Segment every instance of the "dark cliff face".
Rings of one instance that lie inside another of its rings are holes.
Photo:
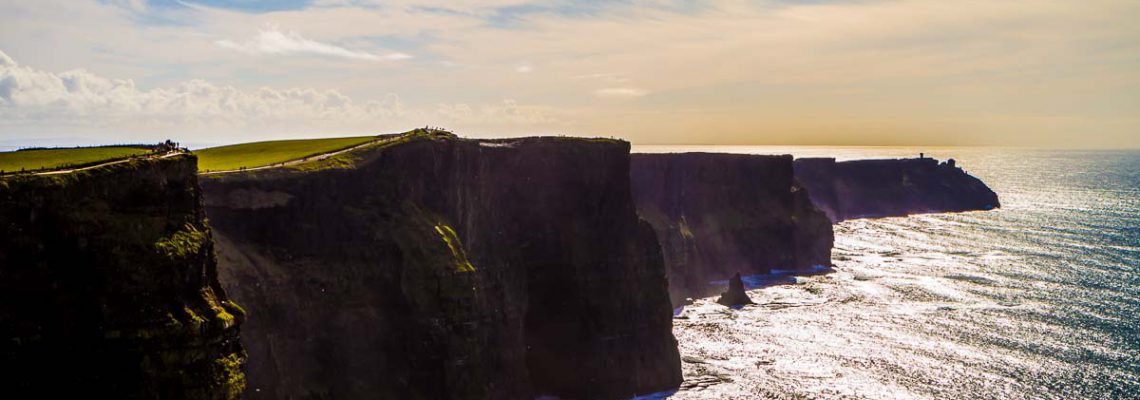
[[[736,273],[749,274],[768,273],[772,268],[801,269],[820,265],[829,266],[833,235],[830,222],[812,205],[805,192],[795,181],[791,156],[770,156],[700,153],[678,154],[633,154],[631,164],[632,187],[639,214],[652,224],[660,240],[670,283],[670,295],[675,305],[682,303],[686,297],[714,295],[719,288],[710,286],[709,281],[728,279]]]
[[[796,177],[807,187],[812,200],[834,222],[848,219],[899,216],[922,213],[949,212],[976,210],[988,210],[1001,207],[997,195],[980,180],[968,174],[953,164],[953,160],[941,163],[931,158],[910,159],[864,160],[837,162],[830,158],[808,158],[795,161]]]
[[[445,135],[412,135],[351,154],[349,159],[326,163],[327,169],[254,171],[204,179],[208,210],[218,243],[222,281],[232,295],[252,311],[242,335],[250,354],[250,398],[400,398],[404,399],[481,398],[521,399],[546,394],[582,399],[619,398],[676,387],[681,378],[662,261],[653,230],[637,218],[629,190],[628,143],[552,138],[487,141],[463,140]]]
[[[196,158],[185,154],[162,159],[139,160],[65,174],[41,176],[14,176],[0,179],[0,294],[0,374],[5,382],[3,392],[10,398],[49,398],[78,391],[95,398],[237,399],[245,387],[241,368],[245,357],[238,340],[238,326],[245,313],[227,299],[218,281],[210,231],[205,222],[196,176]]]

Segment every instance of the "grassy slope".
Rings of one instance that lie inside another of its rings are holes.
[[[375,136],[320,139],[286,140],[248,143],[217,147],[193,151],[199,157],[199,171],[221,171],[264,166],[277,163],[295,160],[307,157],[336,151],[355,146],[377,139]]]
[[[0,152],[0,170],[7,172],[18,171],[22,168],[27,170],[54,169],[70,165],[78,165],[148,153],[149,149],[124,147],[93,147],[89,148],[76,148],[22,151],[10,152]]]

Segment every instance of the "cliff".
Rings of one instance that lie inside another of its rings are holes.
[[[979,179],[969,175],[955,164],[953,159],[940,163],[932,158],[865,160],[838,162],[830,158],[806,158],[795,161],[796,176],[808,190],[813,202],[826,213],[831,221],[836,222],[848,219],[899,216],[922,213],[953,212],[976,210],[988,210],[1001,207],[997,195]]]
[[[793,176],[792,156],[772,156],[702,153],[678,154],[633,154],[631,164],[632,189],[639,214],[652,225],[660,240],[669,280],[670,296],[674,304],[681,304],[685,298],[714,295],[719,288],[709,285],[709,281],[724,280],[738,273],[747,275],[769,273],[773,268],[804,269],[820,265],[829,267],[833,235],[831,224],[812,204]]]
[[[23,175],[0,178],[0,363],[4,395],[9,398],[65,398],[78,391],[91,398],[237,399],[245,387],[241,368],[245,357],[238,340],[238,325],[244,316],[240,307],[228,301],[218,282],[210,230],[205,223],[197,181],[195,157],[186,153],[159,159],[142,159],[80,171],[50,175]]]
[[[315,164],[220,175],[203,179],[207,205],[218,246],[222,283],[236,300],[253,310],[243,329],[243,340],[250,354],[248,398],[522,399],[552,394],[569,399],[620,398],[677,387],[681,380],[679,357],[673,337],[664,268],[653,230],[636,216],[629,188],[629,143],[606,140],[539,138],[482,141],[458,139],[448,134],[421,132],[400,137]]]

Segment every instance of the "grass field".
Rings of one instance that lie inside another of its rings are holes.
[[[90,147],[84,148],[50,149],[7,152],[0,152],[0,171],[13,172],[22,170],[61,169],[68,166],[89,164],[104,160],[108,160],[149,153],[149,149],[130,147]]]
[[[242,168],[254,168],[336,151],[359,145],[377,139],[376,136],[319,139],[287,140],[247,143],[203,149],[194,151],[199,160],[199,172],[236,170]]]

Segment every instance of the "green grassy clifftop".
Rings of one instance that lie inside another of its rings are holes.
[[[199,158],[199,169],[204,172],[237,170],[245,168],[254,168],[283,163],[347,149],[381,139],[376,136],[315,139],[286,140],[246,143],[202,149],[195,151]]]
[[[152,148],[124,146],[107,146],[105,147],[93,147],[23,150],[8,152],[0,152],[0,172],[7,173],[26,171],[48,170],[76,166],[88,165],[109,160],[122,159],[146,154],[152,152]]]

